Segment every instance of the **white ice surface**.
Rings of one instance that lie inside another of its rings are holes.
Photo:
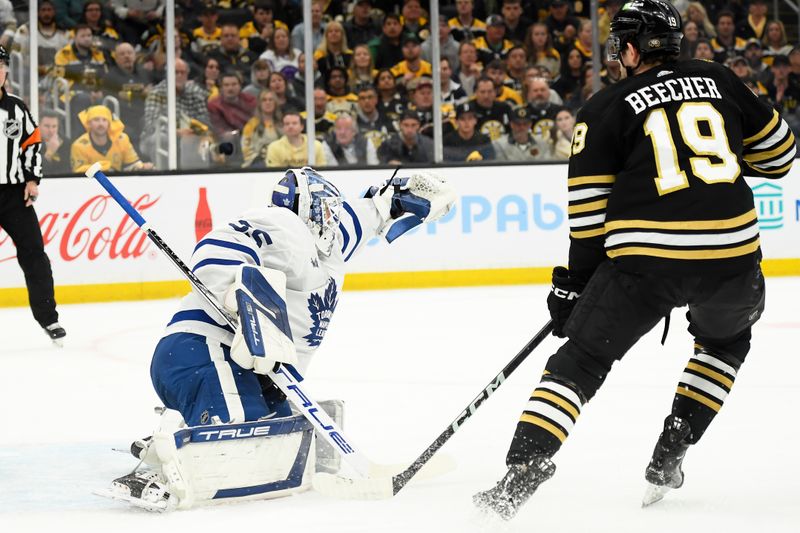
[[[682,310],[674,312],[667,345],[660,347],[661,327],[647,335],[615,369],[595,399],[585,408],[575,430],[555,460],[558,470],[510,524],[488,523],[472,509],[471,494],[492,486],[504,472],[504,456],[519,415],[549,355],[561,342],[551,336],[443,448],[458,462],[457,470],[440,478],[410,485],[394,499],[374,502],[341,501],[310,492],[279,500],[232,504],[161,515],[135,510],[90,494],[135,466],[133,459],[110,449],[127,447],[134,438],[149,434],[156,422],[152,409],[158,402],[149,382],[149,357],[176,302],[171,300],[60,306],[61,321],[68,331],[65,349],[53,348],[25,309],[0,309],[0,409],[0,532],[230,531],[313,532],[637,532],[800,532],[800,343],[799,278],[770,278],[766,313],[755,329],[752,351],[721,414],[699,445],[686,456],[686,485],[650,509],[639,508],[644,488],[643,472],[692,346]],[[347,432],[375,462],[409,463],[425,448],[546,321],[545,286],[344,293],[331,327],[306,381],[319,398],[338,397],[347,400]]]

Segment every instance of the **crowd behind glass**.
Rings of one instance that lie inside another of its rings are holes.
[[[597,36],[590,21],[589,1],[547,0],[441,0],[439,21],[429,20],[427,3],[416,0],[318,0],[311,5],[313,57],[305,58],[302,4],[299,0],[175,0],[175,65],[166,65],[165,0],[38,0],[39,120],[42,132],[45,175],[80,173],[98,160],[108,172],[168,168],[167,74],[175,77],[178,169],[230,169],[298,166],[307,163],[306,112],[313,112],[316,138],[314,145],[316,166],[366,165],[434,162],[433,113],[441,113],[444,161],[562,161],[568,158],[576,113],[594,92],[592,62],[599,61],[601,87],[620,80],[618,67],[592,55],[593,42],[605,43],[610,20],[621,7],[622,0],[601,0]],[[779,110],[798,134],[797,104],[800,99],[800,48],[790,44],[784,27],[764,0],[707,2],[675,1],[684,18],[683,57],[716,61],[727,65],[762,99]],[[12,52],[12,76],[6,90],[25,93],[24,79],[30,53],[27,2],[0,1],[1,44]],[[440,65],[432,66],[431,23],[438,23]],[[433,68],[441,71],[441,105],[434,103]],[[315,80],[305,80],[305,63],[313,61]],[[306,102],[306,85],[313,84],[313,101]]]

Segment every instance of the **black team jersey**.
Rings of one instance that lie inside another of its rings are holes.
[[[667,275],[731,275],[751,268],[760,256],[758,224],[752,193],[743,176],[782,178],[790,169],[795,153],[795,139],[786,122],[773,109],[764,105],[728,68],[712,62],[695,60],[661,65],[602,90],[588,101],[577,117],[569,166],[570,272],[586,280],[602,260],[609,257],[625,270],[636,272],[656,270]]]

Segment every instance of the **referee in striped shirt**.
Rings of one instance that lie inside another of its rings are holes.
[[[18,97],[8,94],[4,87],[8,75],[9,55],[6,49],[0,45],[0,227],[6,231],[17,248],[17,257],[24,274],[29,296],[29,301],[34,317],[53,341],[60,345],[67,332],[59,325],[54,294],[54,284],[50,262],[44,250],[43,238],[34,205],[38,197],[38,185],[42,174],[41,136],[37,125],[23,101]]]

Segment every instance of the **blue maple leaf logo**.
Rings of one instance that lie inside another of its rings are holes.
[[[335,280],[330,277],[323,297],[316,293],[312,293],[308,299],[308,307],[313,323],[310,329],[310,333],[302,338],[307,340],[309,346],[314,347],[319,346],[326,333],[333,313],[338,303],[338,292]]]

